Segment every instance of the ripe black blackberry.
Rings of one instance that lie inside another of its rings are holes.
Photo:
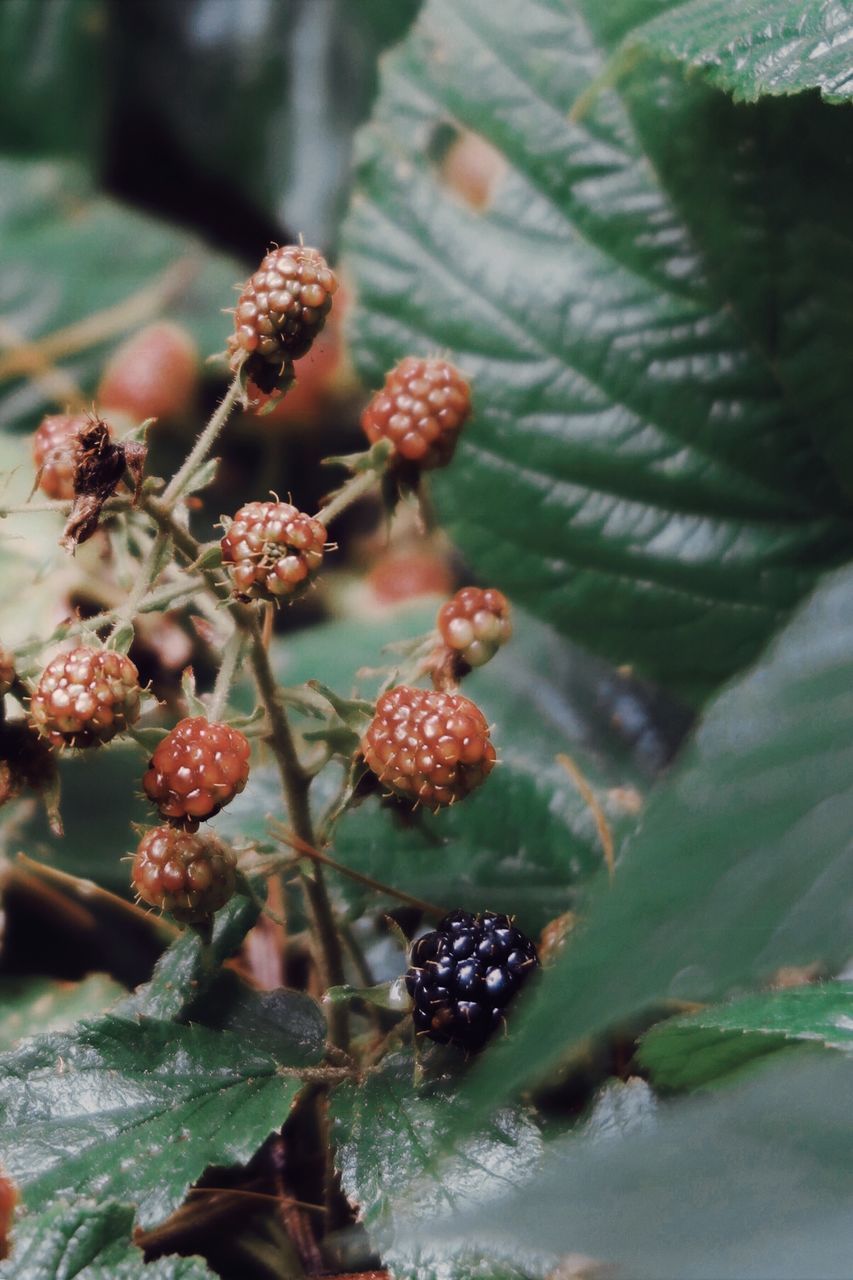
[[[435,930],[419,938],[412,947],[406,985],[414,1003],[413,1018],[416,1031],[440,1043],[451,1043],[470,1052],[480,1049],[504,1019],[506,1007],[539,963],[535,946],[505,915],[486,912],[476,915],[457,909],[442,919]]]

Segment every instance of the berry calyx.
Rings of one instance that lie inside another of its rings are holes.
[[[224,723],[210,722],[203,716],[182,719],[156,747],[143,778],[143,787],[148,797],[156,804],[162,817],[177,826],[183,826],[192,831],[197,829],[199,821],[212,817],[246,787],[249,771],[250,744],[243,734]]]
[[[48,498],[65,501],[75,497],[75,472],[80,449],[79,435],[90,426],[90,418],[85,414],[68,415],[46,415],[33,436],[33,459],[38,475],[38,486]]]
[[[435,358],[423,359],[409,355],[386,375],[384,388],[373,396],[362,414],[361,425],[371,445],[384,438],[391,442],[398,458],[423,470],[447,465],[453,456],[461,429],[470,414],[471,406],[469,384],[459,371],[447,361]]]
[[[322,563],[327,534],[325,527],[317,520],[288,503],[273,501],[248,503],[238,511],[221,541],[222,561],[231,566],[231,574],[236,593],[241,597],[276,600],[286,597],[293,598],[305,588]]]
[[[197,923],[210,917],[230,900],[236,888],[236,860],[233,851],[211,832],[195,834],[169,826],[159,826],[144,833],[133,860],[131,876],[132,884],[140,898],[149,905],[163,909],[183,923]]]
[[[86,647],[79,647],[55,657],[42,673],[30,703],[30,719],[35,729],[55,746],[84,748],[108,742],[135,722],[140,713],[141,695],[137,668],[129,658],[117,651]]]
[[[442,691],[428,691],[401,685],[386,692],[378,699],[375,715],[362,738],[361,749],[370,770],[395,793],[437,809],[463,798],[482,783],[493,769],[496,756],[485,717],[476,705],[461,694]]]
[[[299,245],[288,245],[270,251],[243,288],[235,311],[235,331],[227,341],[232,371],[244,373],[264,394],[287,387],[293,378],[293,361],[305,355],[325,322],[339,283],[319,250]]]
[[[473,668],[485,664],[511,636],[510,607],[506,598],[498,589],[490,588],[466,587],[457,592],[438,612],[437,626],[444,643],[468,667]]]
[[[16,662],[14,654],[0,646],[0,700],[12,689],[16,679]]]
[[[412,947],[406,985],[414,1003],[413,1020],[416,1031],[440,1043],[450,1043],[468,1051],[479,1050],[504,1020],[506,1008],[539,963],[534,943],[505,916],[490,912],[475,915],[458,909],[442,919],[435,930],[420,937]]]

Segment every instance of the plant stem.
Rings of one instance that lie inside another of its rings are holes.
[[[263,633],[255,610],[233,599],[229,588],[214,569],[202,566],[200,572],[207,587],[217,599],[224,603],[236,624],[248,639],[250,663],[270,727],[270,738],[291,820],[297,834],[309,845],[314,846],[314,834],[308,799],[310,780],[299,759],[290,726],[263,641]],[[314,936],[318,946],[322,982],[325,988],[344,982],[343,956],[334,916],[319,865],[312,876],[302,875],[302,882],[310,913]],[[202,548],[186,527],[176,520],[164,500],[146,494],[142,501],[143,508],[161,529],[169,532],[178,551],[191,565],[198,561]],[[329,1036],[335,1047],[346,1049],[348,1042],[348,1022],[345,1008],[333,1005],[329,1008]]]
[[[209,717],[213,722],[220,719],[226,707],[231,687],[242,653],[245,642],[245,634],[236,626],[224,649],[222,662],[217,675],[209,706]]]
[[[186,487],[199,467],[204,462],[235,406],[242,397],[243,391],[239,375],[235,375],[223,399],[198,437],[193,447],[178,471],[174,474],[163,495],[164,505],[171,506],[181,497]]]
[[[162,570],[164,552],[170,541],[170,535],[161,530],[156,535],[139,569],[133,586],[122,604],[116,611],[111,634],[115,634],[125,622],[132,622],[138,611],[143,599]]]
[[[289,832],[281,824],[275,823],[275,833],[282,842],[287,844],[299,854],[324,865],[366,887],[412,906],[433,917],[440,918],[447,914],[447,909],[421,899],[348,867],[308,844],[296,834]]]
[[[369,470],[357,474],[348,479],[344,484],[317,513],[315,518],[325,526],[351,505],[368,494],[379,485],[380,478],[376,471]]]

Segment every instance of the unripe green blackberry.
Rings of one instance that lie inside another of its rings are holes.
[[[440,1043],[451,1043],[470,1052],[480,1049],[504,1020],[507,1006],[538,966],[536,947],[507,916],[489,912],[476,915],[458,909],[442,919],[435,930],[424,935],[413,944],[406,984],[414,1005],[412,1016],[416,1031]]]
[[[445,360],[434,358],[424,359],[408,356],[386,375],[384,388],[373,396],[362,414],[361,425],[371,444],[383,438],[389,440],[399,458],[423,470],[447,465],[453,456],[460,432],[471,411],[469,383],[456,368]]]
[[[375,715],[362,738],[361,749],[370,770],[397,794],[437,809],[463,798],[483,782],[494,766],[496,755],[490,740],[488,724],[478,707],[463,695],[453,692],[429,691],[402,685],[385,692],[378,700]]]
[[[249,771],[250,744],[243,734],[224,723],[210,722],[203,716],[182,719],[156,747],[143,778],[143,787],[147,795],[157,806],[162,817],[175,825],[194,831],[201,820],[212,817],[246,787]]]
[[[50,662],[42,674],[30,702],[30,718],[34,728],[54,745],[83,748],[108,742],[136,721],[140,713],[141,697],[137,669],[130,659],[117,651],[83,646],[59,655]]]
[[[238,511],[221,542],[222,560],[229,566],[236,593],[239,597],[278,600],[288,597],[293,598],[305,588],[322,563],[326,539],[326,528],[318,521],[288,503],[267,501],[249,503]]]
[[[183,923],[197,923],[210,917],[230,900],[236,887],[236,860],[232,851],[211,831],[195,834],[169,826],[160,826],[146,832],[141,840],[133,860],[131,877],[133,886],[140,898],[151,906],[160,907]]]
[[[231,368],[235,373],[241,371],[264,393],[287,386],[293,377],[293,361],[305,355],[325,322],[339,283],[319,250],[299,245],[288,245],[270,251],[243,288],[235,313],[235,331],[228,339]]]
[[[452,599],[440,608],[437,619],[438,629],[445,644],[470,668],[484,665],[511,636],[510,608],[506,598],[498,589],[490,588],[466,587],[457,592]]]

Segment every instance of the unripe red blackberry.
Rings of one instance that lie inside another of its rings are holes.
[[[239,509],[221,543],[223,563],[229,564],[236,593],[241,597],[274,600],[294,596],[303,590],[322,563],[327,531],[321,523],[288,503],[272,501],[250,503]]]
[[[246,787],[249,771],[250,744],[243,734],[224,723],[210,722],[203,716],[182,719],[156,747],[143,778],[143,787],[148,796],[157,806],[162,817],[177,825],[196,831],[199,821],[212,817]]]
[[[169,826],[160,826],[146,832],[141,840],[133,860],[131,877],[133,886],[141,899],[150,905],[163,909],[184,923],[194,923],[207,919],[228,902],[233,895],[236,884],[236,860],[232,851],[211,831],[195,834]]]
[[[4,697],[11,689],[16,679],[16,664],[14,654],[0,646],[0,698]]]
[[[33,438],[33,458],[36,469],[39,474],[38,485],[48,498],[65,501],[73,499],[75,495],[74,481],[79,445],[79,435],[89,424],[89,417],[84,414],[68,415],[49,415],[44,417]]]
[[[430,469],[446,465],[452,458],[461,429],[470,414],[471,406],[469,384],[459,371],[446,361],[436,358],[424,359],[408,356],[386,375],[384,388],[373,396],[362,414],[362,426],[371,444],[383,438],[388,439],[401,459],[422,469]]]
[[[121,411],[137,421],[151,417],[168,420],[181,419],[192,411],[199,385],[199,359],[197,347],[191,334],[181,326],[168,321],[158,321],[144,327],[124,342],[111,357],[103,372],[97,391],[97,403],[106,410]]]
[[[457,592],[438,612],[437,626],[445,645],[456,653],[468,667],[477,667],[486,663],[511,636],[510,608],[506,598],[498,589],[490,588],[466,587]]]
[[[338,283],[324,257],[315,249],[298,245],[288,245],[270,251],[243,288],[235,313],[235,332],[228,339],[231,368],[235,373],[241,370],[263,393],[287,385],[293,377],[293,361],[305,355],[325,323]]]
[[[82,748],[107,742],[133,724],[139,716],[141,699],[137,668],[127,656],[112,650],[88,647],[80,647],[57,656],[46,667],[31,698],[30,716],[33,726],[54,745]]]
[[[416,1031],[440,1043],[451,1043],[471,1052],[480,1049],[504,1020],[506,1007],[539,963],[535,946],[506,916],[488,912],[476,916],[458,909],[443,918],[435,930],[419,938],[412,947],[406,985],[414,1003],[413,1018]]]
[[[483,782],[495,764],[495,751],[490,741],[488,724],[477,706],[464,696],[455,692],[429,691],[402,685],[385,692],[378,700],[375,715],[362,738],[361,749],[368,766],[377,777],[399,795],[416,800],[436,809],[463,798]]]

